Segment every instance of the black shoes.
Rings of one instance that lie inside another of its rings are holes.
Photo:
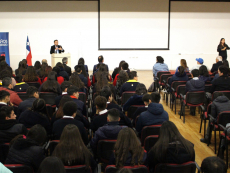
[[[202,138],[202,139],[199,140],[203,143],[206,143],[207,145],[208,141],[206,138]]]

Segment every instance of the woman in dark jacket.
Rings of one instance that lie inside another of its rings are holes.
[[[36,99],[33,103],[32,108],[23,112],[20,116],[19,120],[19,123],[24,124],[26,128],[30,128],[35,125],[38,124],[42,125],[46,130],[49,135],[51,132],[51,128],[49,120],[47,115],[46,104],[44,100],[42,99]]]
[[[220,42],[217,48],[217,52],[219,52],[219,56],[223,56],[222,57],[223,62],[225,60],[227,60],[227,50],[229,50],[230,49],[228,45],[225,43],[225,39],[223,38],[221,38]]]
[[[183,66],[179,66],[178,68],[178,72],[177,70],[176,73],[171,77],[169,81],[169,85],[171,86],[171,84],[175,81],[188,81],[189,78],[188,77],[185,71]]]
[[[199,72],[199,80],[203,80],[204,82],[211,81],[211,78],[208,71],[206,66],[202,65],[201,67],[200,65]]]
[[[162,125],[160,129],[160,134],[157,142],[156,143],[149,152],[147,157],[146,164],[147,165],[149,166],[150,172],[154,172],[155,168],[156,165],[162,163],[182,164],[187,162],[190,161],[195,161],[195,153],[194,146],[191,142],[187,140],[182,136],[177,128],[173,122],[169,121],[165,121]]]
[[[7,164],[23,164],[32,167],[36,173],[41,163],[45,157],[43,149],[41,146],[45,143],[47,137],[45,129],[40,125],[34,125],[30,130],[27,135],[28,136],[20,135],[18,136],[13,139],[10,144],[11,145],[7,158],[5,162]]]

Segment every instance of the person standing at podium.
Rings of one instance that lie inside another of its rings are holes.
[[[54,40],[54,44],[52,47],[51,45],[50,54],[57,53],[55,54],[59,54],[63,52],[64,52],[64,50],[61,45],[58,45],[58,40]]]

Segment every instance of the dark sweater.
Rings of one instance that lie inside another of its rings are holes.
[[[190,79],[192,80],[187,81],[186,86],[186,94],[187,92],[198,91],[204,91],[205,89],[205,82],[201,80],[197,79],[199,80]]]
[[[16,92],[26,92],[26,91],[29,86],[27,83],[23,82],[19,83],[18,83],[15,85],[13,90]]]
[[[88,80],[83,74],[79,74],[78,73],[79,77],[86,87],[87,87],[88,81]]]
[[[220,113],[224,111],[230,111],[230,100],[225,96],[219,96],[212,102],[211,107],[211,114],[215,119],[219,114]]]
[[[71,77],[71,68],[65,64],[63,64],[65,72],[66,71],[69,77],[70,75]]]
[[[135,91],[137,86],[137,85],[140,83],[135,80],[130,80],[128,81],[122,85],[120,90],[120,94],[121,96],[123,92],[128,91]]]
[[[33,102],[37,99],[35,97],[31,97],[23,101],[19,104],[18,109],[17,119],[19,119],[20,116],[22,112],[23,112],[29,108],[31,108],[33,104]]]
[[[230,78],[227,76],[223,76],[225,75],[221,76],[219,76],[216,80],[215,78],[215,82],[214,80],[212,84],[211,91],[209,92],[213,93],[215,91],[221,91],[230,90]]]
[[[219,67],[219,66],[223,65],[223,62],[221,61],[216,62],[218,63],[213,64],[211,71],[213,74],[213,72],[217,72]]]
[[[181,73],[177,72],[170,78],[169,83],[170,87],[173,81],[188,81],[189,78],[188,77],[186,73],[185,73],[181,75],[179,74]]]
[[[144,106],[142,107],[138,107],[136,111],[134,112],[133,117],[134,117],[133,120],[133,125],[135,128],[136,124],[136,119],[139,115],[140,116],[141,113],[147,111],[148,107]]]

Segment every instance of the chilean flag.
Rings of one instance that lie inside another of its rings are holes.
[[[32,56],[30,44],[28,36],[27,37],[26,50],[27,58],[26,56],[27,64],[28,66],[32,66]]]

